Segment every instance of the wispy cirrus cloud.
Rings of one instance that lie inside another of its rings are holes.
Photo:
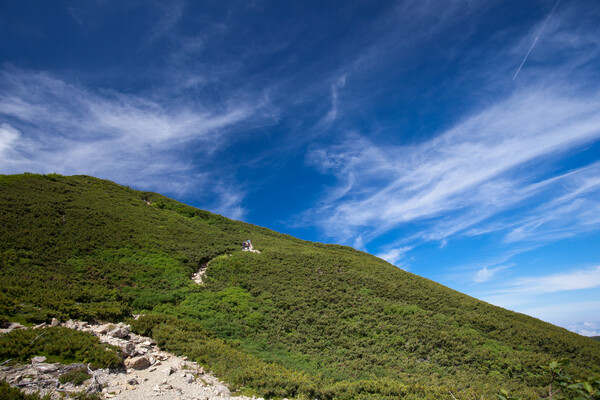
[[[0,150],[3,154],[0,164],[0,168],[4,173],[28,171],[34,172],[83,173],[102,177],[152,190],[160,190],[177,194],[213,187],[222,187],[222,178],[213,173],[199,173],[198,168],[211,159],[211,154],[226,145],[225,141],[229,134],[242,126],[250,126],[263,120],[260,111],[264,104],[251,103],[240,98],[218,104],[205,105],[191,102],[164,103],[151,97],[144,97],[106,90],[94,90],[62,80],[45,73],[11,69],[0,72],[0,115],[2,123],[0,131]],[[223,212],[231,212],[236,218],[244,214],[239,206],[244,191],[223,190],[215,196],[224,195],[225,199],[218,203]]]
[[[504,43],[483,61],[481,51],[468,60],[480,67],[481,71],[467,69],[466,76],[457,76],[456,81],[468,86],[478,80],[498,93],[495,101],[485,100],[486,107],[477,107],[451,128],[420,144],[394,145],[377,143],[369,132],[348,129],[340,145],[314,146],[306,155],[306,162],[324,174],[333,175],[338,182],[324,194],[320,203],[303,215],[306,222],[320,225],[326,234],[337,240],[353,243],[359,238],[364,245],[392,230],[410,225],[410,233],[385,246],[384,253],[405,245],[415,246],[419,241],[437,240],[443,244],[456,235],[478,235],[504,230],[507,244],[537,238],[539,243],[599,228],[594,214],[600,203],[594,185],[577,199],[559,199],[589,170],[584,167],[573,173],[554,179],[552,170],[560,160],[600,138],[600,96],[590,83],[595,81],[588,65],[599,56],[597,29],[592,20],[580,21],[581,9],[570,3],[554,13],[549,21],[547,13],[541,13],[538,20],[520,40]],[[461,20],[462,11],[477,12],[464,2],[455,1],[441,14],[431,13],[432,8],[424,3],[422,8],[407,1],[405,12],[391,13],[389,18],[423,22],[431,17],[442,18],[442,22],[413,36],[412,44],[425,42]],[[345,68],[353,77],[353,81],[360,80],[361,71],[369,71],[390,49],[402,53],[396,46],[411,46],[408,42],[390,40],[393,34],[371,47]],[[544,34],[516,86],[509,82],[524,53],[531,45],[532,35],[539,34],[543,27]],[[335,115],[357,111],[363,107],[364,96],[352,99],[353,89],[350,83],[345,90],[345,102],[335,107]],[[492,218],[502,213],[519,209],[509,220]],[[452,49],[439,51],[441,56],[451,57]],[[570,54],[557,60],[556,54]],[[405,133],[399,130],[396,135],[400,137]]]
[[[405,246],[407,247],[397,248],[391,249],[383,253],[377,254],[377,257],[381,258],[387,261],[392,264],[402,267],[402,265],[397,265],[406,257],[406,253],[410,251],[413,248],[410,246]]]
[[[20,132],[11,126],[3,122],[0,126],[0,157],[4,158],[8,158],[8,154],[20,137]]]
[[[327,127],[337,118],[338,114],[339,90],[345,86],[347,75],[341,75],[331,86],[331,108],[325,116],[319,123],[316,127]]]
[[[359,234],[371,239],[403,224],[415,222],[429,223],[421,235],[425,240],[442,240],[538,193],[542,188],[557,182],[549,180],[544,182],[544,169],[531,170],[527,165],[543,158],[559,157],[563,153],[600,138],[600,96],[569,94],[552,89],[530,88],[518,92],[507,99],[479,112],[429,141],[413,146],[380,146],[359,135],[348,135],[344,144],[311,150],[306,160],[325,173],[331,173],[338,177],[341,186],[331,191],[337,195],[308,214],[331,236],[341,240],[349,240]],[[429,219],[444,216],[430,223]]]
[[[541,241],[571,237],[592,230],[600,229],[600,161],[587,167],[579,169],[553,179],[555,183],[561,186],[552,199],[533,209],[531,213],[522,220],[513,221],[513,226],[505,237],[506,242]]]
[[[535,312],[529,309],[531,301],[549,295],[555,296],[562,293],[578,291],[593,290],[597,291],[600,286],[600,265],[587,268],[572,270],[544,275],[520,277],[498,285],[493,289],[487,289],[485,293],[481,293],[477,296],[484,300],[497,305],[513,309],[519,309],[526,313],[533,315],[541,314],[544,309],[547,314],[553,310],[549,307],[546,311],[544,307],[537,306]],[[597,307],[599,302],[594,302],[593,307]],[[559,300],[558,304],[565,303]],[[552,302],[552,296],[548,301]],[[554,312],[559,312],[555,308]]]
[[[534,295],[574,290],[587,289],[600,287],[600,265],[595,267],[534,277],[525,277],[519,278],[509,284],[504,288],[496,290],[492,295],[497,296]]]
[[[584,336],[600,336],[600,323],[590,322],[585,321],[577,323],[571,324],[566,328]],[[596,304],[596,307],[600,306],[600,304]]]
[[[500,272],[507,269],[513,265],[500,265],[498,266],[485,266],[478,270],[475,274],[473,281],[476,283],[483,283],[489,281]]]

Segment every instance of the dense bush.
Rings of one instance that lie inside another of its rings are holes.
[[[64,384],[70,382],[77,386],[81,385],[82,383],[92,377],[85,366],[80,367],[74,368],[66,372],[59,377],[59,381]]]
[[[8,383],[4,381],[0,381],[0,399],[5,400],[50,400],[50,395],[42,397],[36,394],[26,394],[22,392],[17,388],[11,387]]]
[[[118,321],[138,311],[163,314],[137,328],[174,350],[196,358],[239,387],[252,387],[265,395],[308,396],[313,392],[324,398],[374,398],[381,396],[417,397],[450,392],[468,397],[496,394],[502,387],[526,398],[538,398],[548,385],[545,367],[554,359],[570,358],[569,374],[578,378],[600,372],[600,343],[527,316],[489,305],[397,268],[380,259],[348,247],[307,242],[190,207],[157,194],[132,190],[110,182],[84,176],[30,175],[0,176],[0,316],[36,324],[56,317]],[[203,265],[208,265],[203,286],[194,285],[189,277]],[[240,252],[240,243],[249,237],[262,254]]]
[[[153,336],[159,346],[177,354],[185,355],[205,366],[228,382],[232,388],[269,398],[295,397],[303,399],[342,400],[362,399],[389,400],[401,398],[408,399],[451,399],[449,393],[439,388],[433,388],[423,384],[406,385],[394,380],[384,378],[365,380],[354,382],[336,382],[321,375],[313,375],[288,369],[274,363],[269,363],[236,349],[223,340],[210,337],[199,324],[161,315],[147,315],[131,322],[133,330],[140,334]]]
[[[119,366],[122,362],[119,349],[114,346],[100,343],[99,339],[90,333],[59,327],[40,329],[14,330],[0,337],[0,362],[8,359],[25,362],[38,355],[45,356],[51,362],[73,363],[72,362],[90,363],[92,368],[114,368]]]

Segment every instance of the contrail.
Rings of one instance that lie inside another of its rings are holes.
[[[539,38],[547,24],[561,0],[557,0],[553,8],[547,17],[530,47],[528,51],[513,77],[512,80],[513,82],[521,70],[528,57],[536,44]]]

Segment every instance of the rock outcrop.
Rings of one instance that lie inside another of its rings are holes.
[[[124,363],[125,369],[121,370],[98,369],[93,371],[86,364],[77,364],[65,365],[57,363],[47,363],[46,356],[33,356],[30,364],[4,365],[0,366],[0,380],[4,380],[27,393],[38,392],[42,395],[50,395],[52,399],[61,399],[66,394],[84,391],[97,393],[106,399],[141,400],[156,397],[167,400],[183,399],[224,400],[230,399],[243,400],[257,399],[243,396],[232,397],[229,388],[215,377],[207,372],[195,362],[188,361],[186,357],[179,357],[159,349],[151,338],[141,336],[131,332],[130,326],[123,324],[91,324],[86,322],[69,320],[64,324],[53,318],[51,326],[64,326],[74,329],[90,332],[98,337],[101,341],[120,347],[125,358]],[[61,383],[59,377],[74,368],[85,368],[90,374],[90,378],[80,386],[76,386],[72,383]],[[11,329],[28,329],[18,324],[10,324]],[[45,329],[48,325],[42,324],[33,329]]]

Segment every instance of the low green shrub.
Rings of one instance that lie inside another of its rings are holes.
[[[63,374],[59,377],[59,381],[64,384],[65,383],[70,382],[77,386],[80,385],[92,376],[89,374],[86,366],[82,366],[80,367],[74,368]]]
[[[0,381],[0,399],[7,400],[50,400],[52,396],[48,395],[41,397],[37,394],[26,394],[22,392],[17,388],[11,387],[8,383],[4,381]]]
[[[118,347],[100,343],[98,338],[91,334],[61,327],[51,327],[43,329],[36,329],[16,330],[0,336],[0,362],[9,359],[27,362],[33,357],[39,355],[46,356],[50,362],[74,363],[72,362],[90,363],[92,368],[116,368],[122,364],[121,352]]]
[[[560,361],[553,361],[547,368],[550,383],[548,387],[549,400],[596,400],[600,399],[600,377],[590,377],[583,379],[574,379],[571,374],[564,370],[564,367],[570,364],[569,360],[565,359]],[[519,396],[511,396],[507,390],[502,389],[500,394],[495,395],[498,400],[524,400]]]
[[[388,378],[336,382],[330,379],[288,369],[274,363],[269,363],[239,350],[218,338],[210,337],[199,324],[168,316],[155,314],[142,316],[137,320],[130,321],[133,331],[139,334],[152,336],[160,347],[177,354],[186,355],[202,365],[230,384],[232,388],[248,393],[256,394],[266,398],[290,398],[331,400],[336,399],[342,400],[365,399],[377,400],[408,399],[451,399],[449,392],[438,388],[429,387],[423,384],[404,384]]]

